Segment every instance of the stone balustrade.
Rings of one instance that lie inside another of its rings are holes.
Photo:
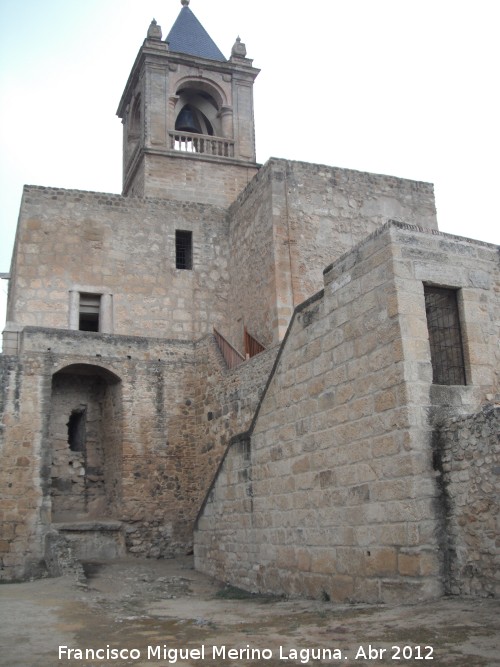
[[[234,141],[226,138],[212,136],[193,133],[171,131],[169,134],[171,150],[190,153],[197,153],[220,157],[234,157]]]

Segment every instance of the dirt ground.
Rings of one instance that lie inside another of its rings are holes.
[[[195,666],[234,667],[238,665],[269,667],[286,667],[298,665],[424,665],[466,667],[498,667],[500,663],[500,601],[450,598],[408,606],[337,605],[327,601],[289,600],[243,595],[235,589],[227,589],[194,570],[190,557],[176,560],[151,561],[127,560],[86,566],[87,580],[81,581],[67,577],[0,586],[0,666],[5,667],[115,667],[133,665],[137,667]]]

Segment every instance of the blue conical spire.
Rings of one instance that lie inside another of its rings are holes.
[[[166,39],[169,45],[171,51],[224,62],[227,60],[204,28],[189,7],[189,0],[180,0],[183,6],[179,14]]]

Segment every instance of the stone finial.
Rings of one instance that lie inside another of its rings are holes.
[[[234,56],[238,57],[245,58],[247,53],[246,47],[244,43],[242,43],[240,37],[238,36],[232,48],[231,55]]]
[[[188,6],[190,2],[190,0],[181,0],[181,4],[184,6]]]
[[[161,26],[158,25],[156,19],[155,21],[154,17],[149,27],[147,34],[147,38],[150,39],[156,39],[161,40],[162,36],[162,33]]]

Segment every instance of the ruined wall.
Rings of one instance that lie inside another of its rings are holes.
[[[431,184],[349,170],[272,158],[230,209],[230,248],[230,312],[234,314],[240,325],[231,324],[232,341],[241,338],[242,321],[247,322],[248,330],[266,345],[280,341],[283,337],[295,307],[323,287],[323,268],[340,257],[389,220],[394,219],[432,229],[437,229],[433,189]]]
[[[91,519],[105,521],[113,518],[124,523],[128,551],[142,555],[158,557],[187,551],[191,543],[191,526],[198,510],[196,498],[206,481],[198,477],[197,446],[194,437],[194,408],[190,402],[194,370],[194,350],[192,342],[150,339],[45,329],[26,328],[22,335],[20,357],[1,357],[7,368],[3,380],[3,416],[1,485],[6,491],[1,498],[2,534],[11,535],[4,543],[3,577],[7,578],[29,576],[43,564],[45,536],[54,521]],[[89,466],[82,490],[86,495],[79,505],[65,503],[62,493],[73,480],[66,470],[73,463],[68,453],[62,453],[67,425],[72,409],[86,404],[94,424],[88,424],[88,446],[93,452],[94,459],[78,462]]]
[[[90,518],[114,517],[121,494],[117,488],[121,482],[119,463],[121,459],[121,397],[112,394],[119,394],[117,383],[109,384],[98,374],[77,375],[67,372],[55,374],[52,379],[51,406],[49,429],[49,444],[52,454],[50,478],[51,491],[52,521],[57,522]]]
[[[42,358],[26,359],[21,366],[17,358],[0,355],[0,430],[0,487],[2,491],[0,499],[0,579],[15,579],[24,576],[36,576],[42,573],[43,565],[45,531],[42,524],[49,520],[50,510],[47,500],[47,480],[43,486],[41,480],[41,469],[48,470],[49,458],[44,454],[43,445],[46,428],[43,413],[49,409],[47,398],[50,394],[50,380],[46,374],[45,362]]]
[[[440,499],[442,530],[441,535],[443,551],[446,555],[444,572],[447,592],[453,595],[478,595],[484,597],[498,597],[500,593],[498,541],[500,509],[500,408],[490,406],[478,413],[446,420],[436,428],[434,444],[437,469],[439,473]]]
[[[71,291],[104,294],[109,301],[109,333],[155,337],[184,338],[201,337],[224,319],[227,300],[228,227],[224,210],[212,206],[173,201],[127,198],[115,195],[27,186],[24,191],[13,261],[7,320],[18,325],[69,328]],[[176,269],[175,230],[193,231],[193,270]]]
[[[165,557],[188,552],[192,546],[192,527],[202,501],[224,453],[230,435],[248,427],[270,371],[277,350],[269,350],[228,372],[211,336],[206,337],[195,346],[192,342],[44,329],[27,327],[21,335],[20,357],[2,356],[2,416],[0,484],[5,491],[0,502],[1,538],[0,542],[1,578],[8,579],[37,575],[44,568],[46,538],[53,539],[53,527],[67,532],[75,522],[119,526],[121,521],[128,553],[150,557]],[[72,414],[85,408],[85,451],[71,451],[68,424]]]
[[[345,600],[387,601],[435,596],[444,590],[445,556],[438,539],[442,525],[442,495],[438,486],[432,447],[432,431],[437,415],[475,411],[498,391],[497,376],[498,307],[499,303],[497,247],[416,228],[391,222],[326,269],[324,291],[298,308],[280,351],[277,365],[249,435],[238,437],[231,446],[199,516],[195,536],[195,566],[219,578],[249,589]],[[462,387],[432,385],[432,371],[423,288],[426,281],[459,289],[469,384]]]

